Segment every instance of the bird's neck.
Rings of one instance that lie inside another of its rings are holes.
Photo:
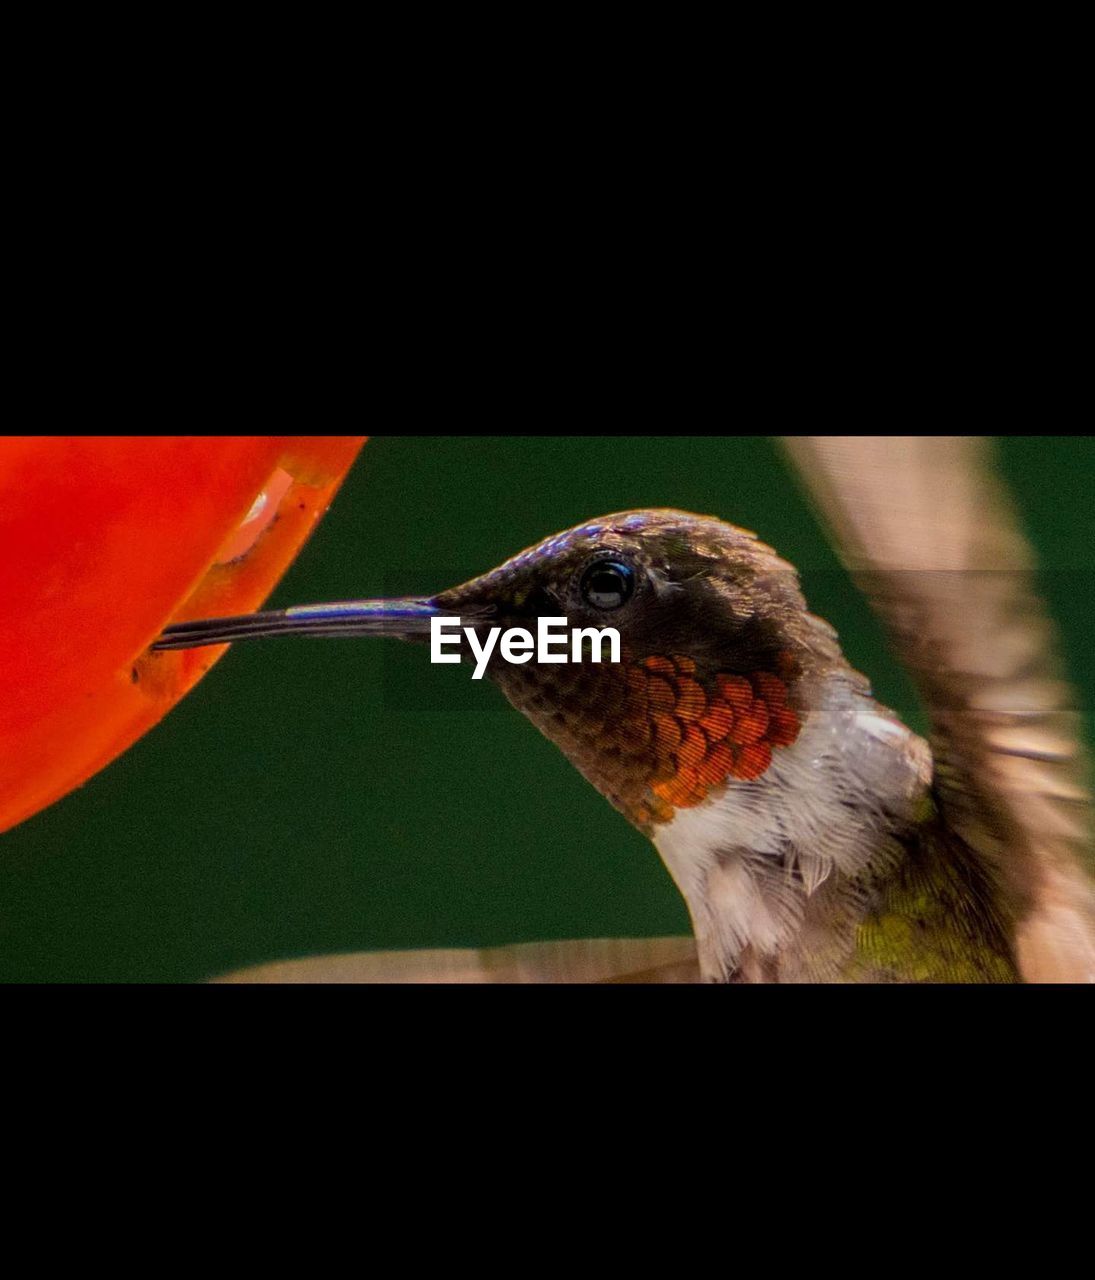
[[[705,981],[825,980],[839,977],[855,944],[855,930],[867,907],[868,886],[885,876],[904,856],[903,838],[922,812],[932,777],[928,745],[870,697],[861,680],[845,667],[818,677],[809,697],[801,734],[792,747],[776,752],[767,773],[752,783],[731,783],[696,808],[682,809],[654,835],[655,844],[684,897],[691,915]]]

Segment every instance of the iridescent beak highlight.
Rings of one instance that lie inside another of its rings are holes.
[[[239,616],[188,621],[168,626],[151,648],[157,651],[189,648],[230,643],[240,640],[285,635],[335,637],[373,636],[406,639],[429,636],[431,618],[454,616],[451,612],[437,606],[427,599],[403,598],[387,600],[353,601],[298,607]]]

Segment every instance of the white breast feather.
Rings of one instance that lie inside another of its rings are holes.
[[[929,746],[883,709],[843,673],[837,673],[807,700],[813,706],[794,745],[776,750],[767,773],[755,782],[730,781],[702,805],[681,810],[655,834],[655,844],[686,900],[692,917],[705,977],[725,978],[746,946],[764,955],[779,952],[801,926],[810,899],[835,871],[852,877],[878,852],[895,820],[909,820],[932,775]]]

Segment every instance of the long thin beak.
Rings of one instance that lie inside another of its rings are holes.
[[[299,607],[240,616],[189,621],[169,626],[152,646],[153,650],[169,650],[231,643],[239,640],[281,635],[338,636],[375,636],[405,639],[429,635],[431,618],[454,615],[426,599],[404,598],[400,599],[343,602]]]

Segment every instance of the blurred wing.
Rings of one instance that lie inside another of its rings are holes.
[[[1034,584],[1034,559],[994,460],[990,440],[978,437],[815,437],[784,437],[782,443],[830,525],[845,563],[881,618],[900,658],[916,680],[932,724],[937,792],[945,817],[970,845],[998,863],[1019,910],[1018,948],[1021,971],[1028,981],[1095,981],[1095,882],[1091,880],[1092,810],[1075,697],[1061,673],[1055,631]]]
[[[667,937],[647,939],[591,939],[523,944],[493,948],[351,953],[282,961],[237,971],[213,980],[219,983],[377,983],[396,984],[419,983],[539,983],[698,982],[699,975],[693,938]]]

